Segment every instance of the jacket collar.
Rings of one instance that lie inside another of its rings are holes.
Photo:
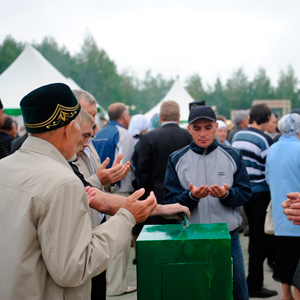
[[[168,123],[163,123],[161,127],[161,128],[166,127],[178,127],[179,125],[175,122],[166,122]]]
[[[217,148],[219,144],[215,138],[213,142],[213,143],[206,148],[204,148],[197,146],[195,142],[193,140],[190,145],[192,150],[197,153],[203,155],[205,150],[207,150],[205,154],[206,155],[212,152]]]
[[[108,125],[115,126],[117,125],[122,127],[125,128],[124,126],[117,121],[109,121]]]
[[[283,134],[282,135],[279,139],[278,142],[279,140],[284,141],[295,141],[299,142],[299,138],[298,140],[297,136],[293,135],[288,136]]]
[[[25,140],[20,149],[21,150],[33,152],[48,156],[52,158],[72,170],[68,162],[64,157],[58,150],[57,148],[47,141],[38,137],[28,136],[29,137]]]

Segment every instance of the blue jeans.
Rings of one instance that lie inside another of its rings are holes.
[[[230,231],[231,239],[231,254],[233,262],[233,299],[236,300],[249,300],[248,291],[244,267],[244,263],[242,251],[239,238],[239,233],[237,229],[231,232]]]

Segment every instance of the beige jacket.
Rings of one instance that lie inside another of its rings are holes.
[[[91,164],[92,160],[92,163],[95,169],[95,171],[98,169],[101,164],[100,158],[99,157],[92,143],[89,143],[91,161],[88,156],[86,153],[83,153],[75,164],[78,166],[79,170],[83,175],[85,179],[86,180],[94,187],[99,188],[97,189],[103,190],[103,186],[97,175],[95,173]]]
[[[131,235],[131,229],[135,223],[133,215],[125,209],[120,209],[118,213],[108,221],[92,230],[88,210],[88,203],[84,188],[81,182],[73,172],[68,163],[56,148],[44,140],[34,137],[28,137],[19,151],[0,161],[0,296],[0,300],[37,299],[43,300],[70,299],[90,299],[90,278],[102,272],[127,243]]]
[[[91,161],[86,153],[84,153],[80,156],[79,160],[75,163],[80,171],[84,177],[92,186],[104,191],[104,187],[98,177],[94,172],[95,168],[95,172],[101,164],[100,159],[92,143],[89,144]],[[89,208],[89,212],[92,226],[92,228],[94,228],[100,224],[100,213],[97,211],[91,208]],[[94,170],[92,166],[92,165],[93,164],[94,168]]]

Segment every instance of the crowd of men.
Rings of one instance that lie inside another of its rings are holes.
[[[131,240],[135,241],[144,224],[167,224],[182,220],[184,212],[190,219],[190,223],[227,223],[231,238],[231,253],[233,261],[233,299],[266,298],[274,296],[278,293],[263,287],[263,261],[272,254],[271,239],[264,231],[265,216],[271,197],[265,175],[266,157],[273,140],[266,132],[272,133],[276,128],[271,110],[264,104],[255,105],[248,111],[238,111],[234,119],[235,127],[228,136],[229,142],[225,143],[218,138],[218,127],[227,129],[226,120],[220,120],[211,107],[204,105],[193,107],[190,112],[187,129],[179,128],[180,108],[175,101],[165,101],[161,106],[159,115],[161,127],[145,133],[138,132],[139,140],[136,144],[129,130],[130,116],[128,108],[122,103],[113,103],[108,107],[109,123],[95,134],[96,99],[88,92],[81,90],[72,91],[65,84],[52,84],[38,88],[24,97],[20,104],[27,134],[15,140],[17,132],[12,119],[4,114],[3,106],[0,100],[0,229],[0,299],[105,299],[107,295],[113,296],[135,291],[136,287],[127,285],[126,274]],[[243,206],[249,223],[249,271],[246,279],[239,234],[242,217],[237,209]],[[300,224],[300,194],[291,193],[283,204],[284,212],[296,225]]]
[[[93,132],[86,127],[92,124],[86,115],[81,123],[81,106],[70,88],[63,84],[51,84],[37,89],[25,96],[20,103],[26,129],[29,134],[19,150],[0,161],[0,190],[1,195],[0,210],[0,222],[1,226],[0,243],[1,258],[0,287],[1,299],[90,299],[97,285],[91,290],[91,279],[105,271],[119,253],[126,248],[130,240],[132,227],[136,224],[144,221],[150,215],[164,215],[168,217],[182,219],[181,213],[185,213],[189,216],[188,208],[176,204],[168,206],[157,204],[154,193],[150,193],[145,201],[137,201],[144,193],[144,189],[140,189],[127,197],[106,193],[100,190],[114,181],[125,177],[129,172],[128,162],[121,163],[122,154],[109,171],[105,170],[109,161],[104,161],[94,172],[90,185],[97,184],[99,188],[89,187],[79,170],[75,170],[82,180],[77,177],[69,163],[77,159],[76,153],[83,155],[82,149]],[[108,221],[93,228],[93,220],[90,208],[112,216]],[[97,279],[104,284],[101,294],[105,294],[105,280],[101,277]],[[2,125],[4,114],[1,106],[0,115]],[[103,295],[98,294],[98,299],[105,299]]]

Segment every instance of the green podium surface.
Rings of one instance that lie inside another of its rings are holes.
[[[200,299],[223,300],[232,299],[232,275],[231,252],[231,238],[226,224],[221,224],[192,224],[184,230],[182,225],[148,225],[144,226],[137,240],[137,277],[138,291],[137,289],[138,300],[193,300]]]

